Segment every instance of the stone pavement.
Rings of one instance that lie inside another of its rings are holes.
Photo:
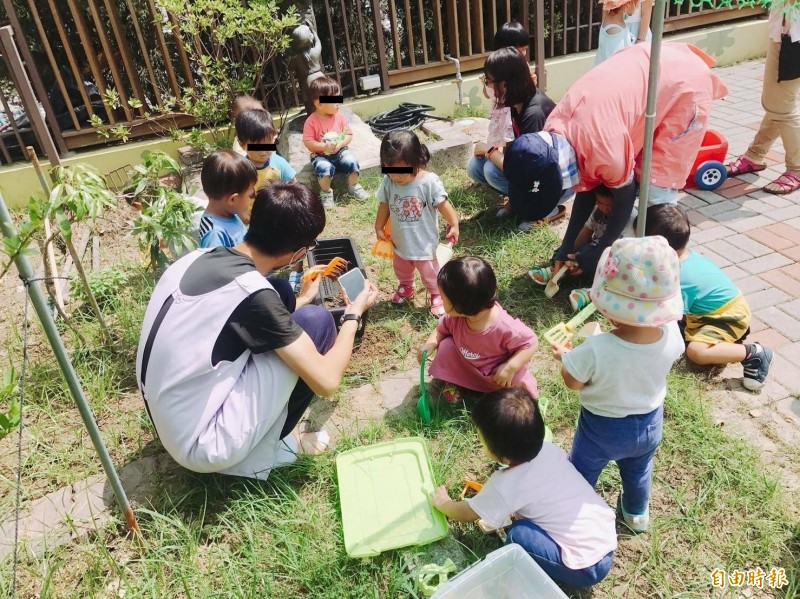
[[[762,191],[761,187],[779,176],[784,170],[782,140],[777,140],[768,156],[768,169],[730,179],[714,192],[688,189],[681,201],[693,225],[692,239],[693,249],[707,256],[725,271],[744,292],[754,314],[750,339],[759,341],[775,350],[769,381],[761,394],[749,394],[737,383],[742,371],[739,365],[729,367],[722,373],[728,380],[729,398],[716,394],[718,416],[724,421],[725,406],[740,416],[735,427],[759,445],[773,464],[784,468],[787,450],[800,443],[800,265],[800,191],[781,196]],[[729,142],[728,160],[744,153],[758,128],[764,113],[760,100],[764,61],[752,61],[716,70],[730,88],[730,96],[717,102],[712,111],[709,127],[722,133]],[[798,489],[798,465],[794,464],[793,473],[786,471],[788,487]],[[750,419],[758,421],[740,425]]]

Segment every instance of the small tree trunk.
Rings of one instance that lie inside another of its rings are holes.
[[[110,331],[107,324],[104,319],[98,304],[90,286],[89,282],[82,264],[81,258],[77,255],[77,251],[70,240],[64,239],[69,252],[72,257],[74,266],[79,277],[84,287],[92,309],[97,317],[99,323],[103,331],[105,337],[108,342],[111,338]]]

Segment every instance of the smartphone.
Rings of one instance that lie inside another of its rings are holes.
[[[359,268],[355,268],[338,277],[338,282],[345,290],[350,301],[354,301],[357,296],[363,291],[366,283],[366,279]]]

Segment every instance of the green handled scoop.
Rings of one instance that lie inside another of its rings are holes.
[[[427,389],[425,383],[425,366],[427,358],[427,352],[426,350],[422,352],[422,357],[420,367],[420,397],[417,403],[417,411],[419,416],[424,423],[430,423],[432,420],[430,406],[427,395]]]

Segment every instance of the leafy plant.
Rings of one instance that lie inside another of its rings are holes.
[[[136,99],[128,100],[129,107],[141,110],[144,119],[171,136],[188,144],[205,156],[217,148],[230,147],[233,135],[230,113],[231,104],[238,94],[251,93],[262,84],[266,65],[275,57],[289,48],[291,39],[288,33],[300,22],[294,5],[282,12],[276,0],[256,0],[244,3],[240,0],[156,0],[155,4],[163,18],[154,26],[172,29],[180,37],[193,69],[194,86],[187,86],[180,98],[172,98],[152,114],[144,109]],[[95,115],[90,122],[102,137],[127,141],[131,130],[123,125],[111,126]],[[196,125],[187,132],[165,124],[158,116],[168,114],[173,124],[178,116],[192,116]],[[114,110],[122,105],[119,94],[112,88],[105,93],[104,100]],[[168,13],[175,19],[166,19]],[[206,129],[211,140],[207,142]]]
[[[8,411],[4,412],[0,411],[0,440],[1,440],[19,426],[21,419],[21,409],[19,399],[19,388],[16,381],[16,371],[12,368],[5,371],[2,381],[0,383],[0,405],[8,404]]]
[[[0,278],[6,273],[17,256],[32,250],[30,243],[34,236],[44,228],[45,219],[53,217],[57,226],[54,236],[59,234],[73,260],[77,275],[84,285],[88,302],[96,316],[107,339],[109,338],[109,329],[91,290],[82,261],[73,243],[73,224],[87,222],[90,227],[97,218],[101,217],[105,209],[116,205],[116,197],[108,188],[104,179],[88,165],[78,164],[66,167],[57,166],[52,172],[54,184],[46,201],[33,197],[29,200],[27,220],[21,223],[16,235],[6,235],[3,241],[3,252],[8,256],[9,260],[0,274]]]
[[[166,176],[173,175],[182,176],[182,170],[180,164],[173,158],[162,151],[145,151],[142,155],[142,163],[135,166],[131,182],[126,191],[132,198],[140,199],[144,203],[148,203],[152,195],[156,193],[157,188],[162,184],[161,179]]]
[[[141,213],[133,222],[132,234],[138,238],[140,248],[149,254],[150,268],[157,270],[163,269],[169,261],[192,249],[196,246],[196,241],[189,233],[193,225],[192,216],[198,208],[188,199],[173,189],[160,185],[148,203],[142,205]]]
[[[129,275],[126,271],[115,267],[110,267],[91,273],[88,278],[91,291],[99,305],[106,305],[113,302],[120,290],[128,282]],[[72,275],[70,282],[71,293],[73,298],[88,304],[88,297],[85,292],[85,289],[79,277]]]

